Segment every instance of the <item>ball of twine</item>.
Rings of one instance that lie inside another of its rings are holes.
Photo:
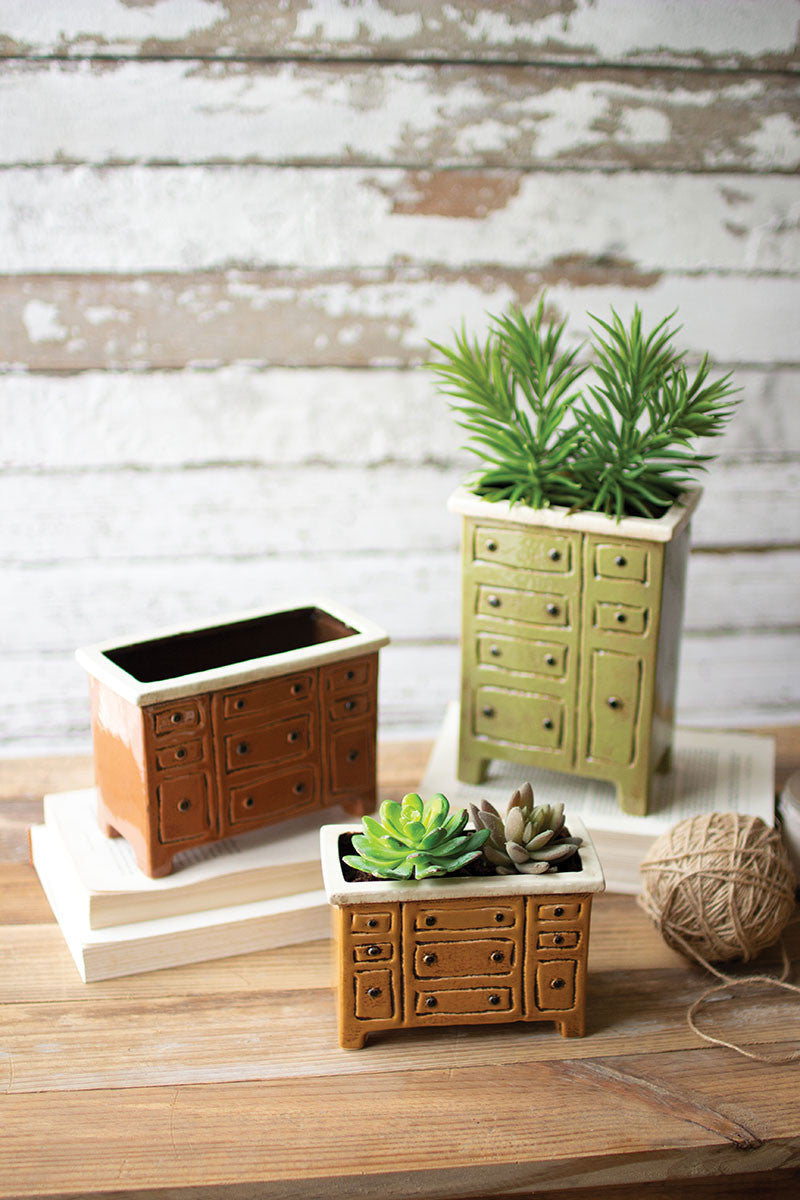
[[[691,1029],[708,1043],[729,1048],[749,1058],[771,1063],[789,1063],[800,1057],[800,1049],[786,1055],[768,1056],[703,1031],[696,1025],[695,1016],[708,999],[723,992],[764,984],[800,996],[800,988],[787,982],[790,963],[783,947],[783,970],[779,977],[761,975],[733,978],[710,964],[735,959],[750,960],[762,949],[776,943],[792,916],[795,902],[795,878],[788,855],[778,833],[760,819],[735,813],[712,813],[683,820],[656,840],[641,865],[643,892],[639,900],[670,946],[692,956],[723,982],[705,991],[689,1008],[686,1021]]]

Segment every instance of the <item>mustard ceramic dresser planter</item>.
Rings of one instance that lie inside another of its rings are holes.
[[[498,758],[611,781],[616,785],[620,804],[627,813],[646,814],[653,772],[668,765],[672,736],[690,518],[700,496],[700,488],[688,493],[659,519],[625,518],[618,522],[601,514],[485,501],[462,487],[450,499],[449,508],[463,517],[462,672],[458,775],[464,782],[480,783],[491,759]]]
[[[399,1028],[536,1021],[554,1022],[563,1036],[581,1036],[585,1033],[586,969],[592,895],[604,888],[602,869],[581,820],[570,818],[570,831],[584,839],[579,851],[582,869],[541,875],[444,876],[412,881],[378,880],[347,882],[342,871],[340,838],[360,831],[357,826],[327,825],[321,830],[321,857],[327,896],[334,908],[335,964],[340,1045],[347,1049],[360,1049],[370,1034]]]

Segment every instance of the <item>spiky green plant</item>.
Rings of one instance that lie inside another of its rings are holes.
[[[444,795],[438,794],[425,804],[418,794],[405,795],[401,803],[386,801],[381,805],[378,819],[367,816],[362,818],[363,833],[352,838],[357,855],[343,855],[343,861],[353,868],[381,878],[394,879],[419,879],[456,872],[480,855],[482,847],[489,837],[488,829],[464,832],[469,815],[466,809],[449,814],[449,803]]]
[[[670,326],[674,312],[646,334],[638,306],[627,327],[613,309],[610,323],[593,316],[594,382],[584,389],[575,387],[588,366],[575,363],[577,351],[558,353],[565,324],[545,323],[543,299],[530,320],[517,308],[491,319],[485,344],[469,340],[465,331],[455,337],[455,349],[431,343],[445,361],[425,364],[437,375],[441,391],[453,397],[459,424],[469,432],[468,447],[487,465],[474,479],[473,490],[484,498],[541,507],[556,505],[601,511],[618,519],[625,515],[660,516],[674,501],[713,456],[691,449],[693,439],[719,436],[735,408],[730,374],[710,381],[707,355],[691,378],[682,353],[673,346],[678,330]]]
[[[572,856],[583,841],[580,837],[571,836],[564,822],[564,804],[535,806],[532,787],[527,781],[512,795],[504,818],[488,800],[481,801],[479,806],[469,805],[475,827],[489,831],[489,837],[483,847],[483,854],[495,867],[498,874],[508,875],[518,873],[536,874],[556,870],[558,863]]]

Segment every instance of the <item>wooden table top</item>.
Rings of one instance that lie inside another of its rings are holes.
[[[606,893],[595,898],[590,946],[587,1037],[563,1040],[549,1024],[404,1031],[374,1039],[359,1053],[338,1049],[328,941],[87,985],[82,984],[27,859],[25,829],[41,817],[41,795],[91,783],[89,758],[0,760],[0,1172],[0,1197],[135,1197],[139,1200],[246,1200],[283,1198],[532,1197],[542,1200],[664,1200],[688,1196],[767,1199],[800,1194],[800,1066],[764,1065],[699,1041],[686,1025],[686,1009],[710,981],[705,972],[668,949],[631,898]],[[700,1018],[709,1030],[728,1037],[744,1027],[749,1044],[770,1053],[792,1049],[800,1036],[797,1000],[774,989],[752,999],[710,1004]],[[394,743],[380,748],[380,796],[399,796],[421,777],[428,745]],[[800,764],[800,729],[778,732],[778,784]],[[786,937],[791,958],[800,958],[800,925]],[[767,952],[758,965],[775,965],[777,952]]]

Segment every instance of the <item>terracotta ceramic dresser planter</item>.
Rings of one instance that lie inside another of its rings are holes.
[[[374,624],[337,606],[313,602],[290,610],[253,613],[209,627],[165,631],[131,643],[109,643],[79,650],[76,656],[89,673],[99,822],[108,836],[124,835],[133,846],[141,870],[155,878],[169,873],[176,852],[337,803],[357,814],[374,809],[378,652],[389,638]]]
[[[581,870],[540,875],[436,877],[422,880],[346,882],[340,860],[340,837],[360,831],[354,826],[328,825],[321,832],[322,865],[327,895],[334,908],[336,980],[340,1045],[348,1049],[362,1048],[369,1034],[405,1027],[506,1023],[513,1021],[552,1021],[564,1036],[582,1036],[585,1030],[586,970],[592,895],[605,887],[597,854],[581,821],[571,817],[570,830],[585,840],[580,848]]]
[[[458,776],[466,782],[480,783],[491,759],[498,758],[611,781],[616,785],[620,804],[629,813],[646,814],[653,772],[668,765],[672,738],[690,518],[701,494],[696,488],[659,519],[624,518],[619,522],[599,514],[485,501],[461,487],[450,498],[449,508],[463,517],[462,676]]]

